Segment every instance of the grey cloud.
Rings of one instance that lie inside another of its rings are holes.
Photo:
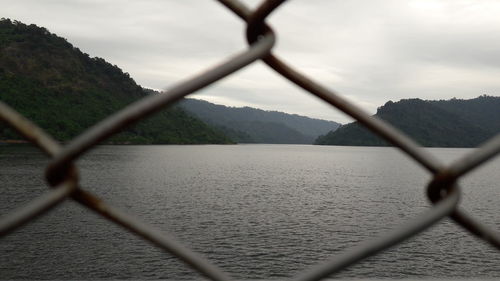
[[[395,44],[391,47],[399,52],[399,56],[403,56],[407,59],[451,65],[464,66],[471,66],[500,67],[500,57],[498,53],[500,49],[500,38],[495,34],[500,34],[500,28],[497,30],[485,31],[481,30],[475,31],[450,33],[431,31],[419,34],[415,32],[398,36],[398,40],[394,40]]]
[[[497,79],[499,74],[500,26],[500,5],[492,1],[401,1],[397,0],[373,1],[308,0],[288,2],[271,15],[269,21],[277,33],[278,39],[275,53],[316,80],[356,103],[372,113],[388,100],[414,97],[427,98],[469,98],[485,93],[498,95],[500,83]],[[233,54],[247,48],[244,33],[245,26],[239,19],[216,1],[174,0],[121,1],[117,0],[97,1],[78,0],[22,1],[0,0],[1,16],[43,26],[63,37],[92,56],[99,56],[129,72],[140,85],[157,89],[164,89],[213,65]],[[199,93],[200,97],[224,102],[228,105],[249,105],[266,109],[275,109],[344,122],[350,120],[259,64],[245,69]],[[255,7],[260,1],[244,1]]]

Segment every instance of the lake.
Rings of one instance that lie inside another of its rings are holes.
[[[81,175],[82,186],[98,195],[106,201],[175,236],[186,245],[197,251],[237,279],[281,279],[290,277],[314,264],[327,259],[361,242],[384,233],[427,209],[430,205],[425,195],[425,187],[430,178],[428,173],[394,148],[320,146],[302,145],[231,145],[153,146],[99,146],[77,162]],[[198,275],[171,256],[69,200],[44,216],[0,240],[0,279],[198,279]],[[475,278],[500,277],[500,253],[483,242],[473,237],[449,220],[443,221],[404,243],[355,265],[332,277],[395,278],[440,277],[456,277]],[[43,174],[48,159],[35,149],[27,146],[2,145],[0,149],[0,215],[34,198],[46,190]],[[461,205],[472,214],[495,229],[500,230],[500,161],[498,157],[460,180],[463,192]],[[470,149],[432,148],[430,152],[447,163],[474,150]]]

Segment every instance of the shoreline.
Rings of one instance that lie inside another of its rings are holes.
[[[24,144],[29,143],[29,141],[21,139],[22,140],[17,140],[9,139],[7,140],[0,140],[0,144]]]

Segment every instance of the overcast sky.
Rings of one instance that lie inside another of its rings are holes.
[[[279,37],[274,52],[294,66],[372,113],[387,101],[415,97],[426,99],[472,98],[482,94],[500,95],[500,1],[425,1],[377,1],[291,0],[278,9],[268,20]],[[209,0],[152,0],[132,1],[116,0],[16,0],[12,1],[0,0],[0,16],[45,27],[90,55],[101,57],[129,73],[140,86],[163,90],[219,62],[229,56],[246,48],[243,22],[217,2]],[[251,106],[268,110],[277,110],[346,123],[350,121],[348,117],[289,83],[259,62],[193,95],[211,102],[233,106]],[[254,7],[257,1],[244,1]]]

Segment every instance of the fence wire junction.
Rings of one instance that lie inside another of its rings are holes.
[[[45,153],[52,159],[46,168],[46,178],[51,187],[47,192],[9,214],[0,218],[0,236],[5,236],[26,223],[45,213],[67,199],[73,200],[148,241],[181,260],[203,275],[215,281],[228,281],[233,279],[220,269],[189,249],[185,247],[170,235],[163,233],[103,201],[98,196],[87,191],[79,184],[77,167],[73,163],[93,147],[126,127],[178,101],[184,97],[225,77],[257,61],[261,60],[276,72],[306,91],[347,114],[390,143],[404,152],[432,174],[433,178],[426,188],[428,197],[434,206],[390,232],[356,246],[296,276],[295,281],[313,281],[325,278],[365,258],[376,254],[428,228],[447,216],[466,230],[500,250],[500,236],[459,207],[460,188],[457,183],[458,179],[500,153],[500,135],[496,135],[481,147],[450,165],[444,165],[407,136],[384,121],[377,119],[336,93],[319,84],[288,65],[272,52],[276,37],[275,32],[266,24],[265,19],[286,0],[268,0],[252,11],[237,0],[218,0],[247,24],[246,35],[249,47],[203,73],[173,87],[161,95],[151,95],[130,105],[93,126],[66,145],[62,146],[49,135],[0,100],[0,118]]]

